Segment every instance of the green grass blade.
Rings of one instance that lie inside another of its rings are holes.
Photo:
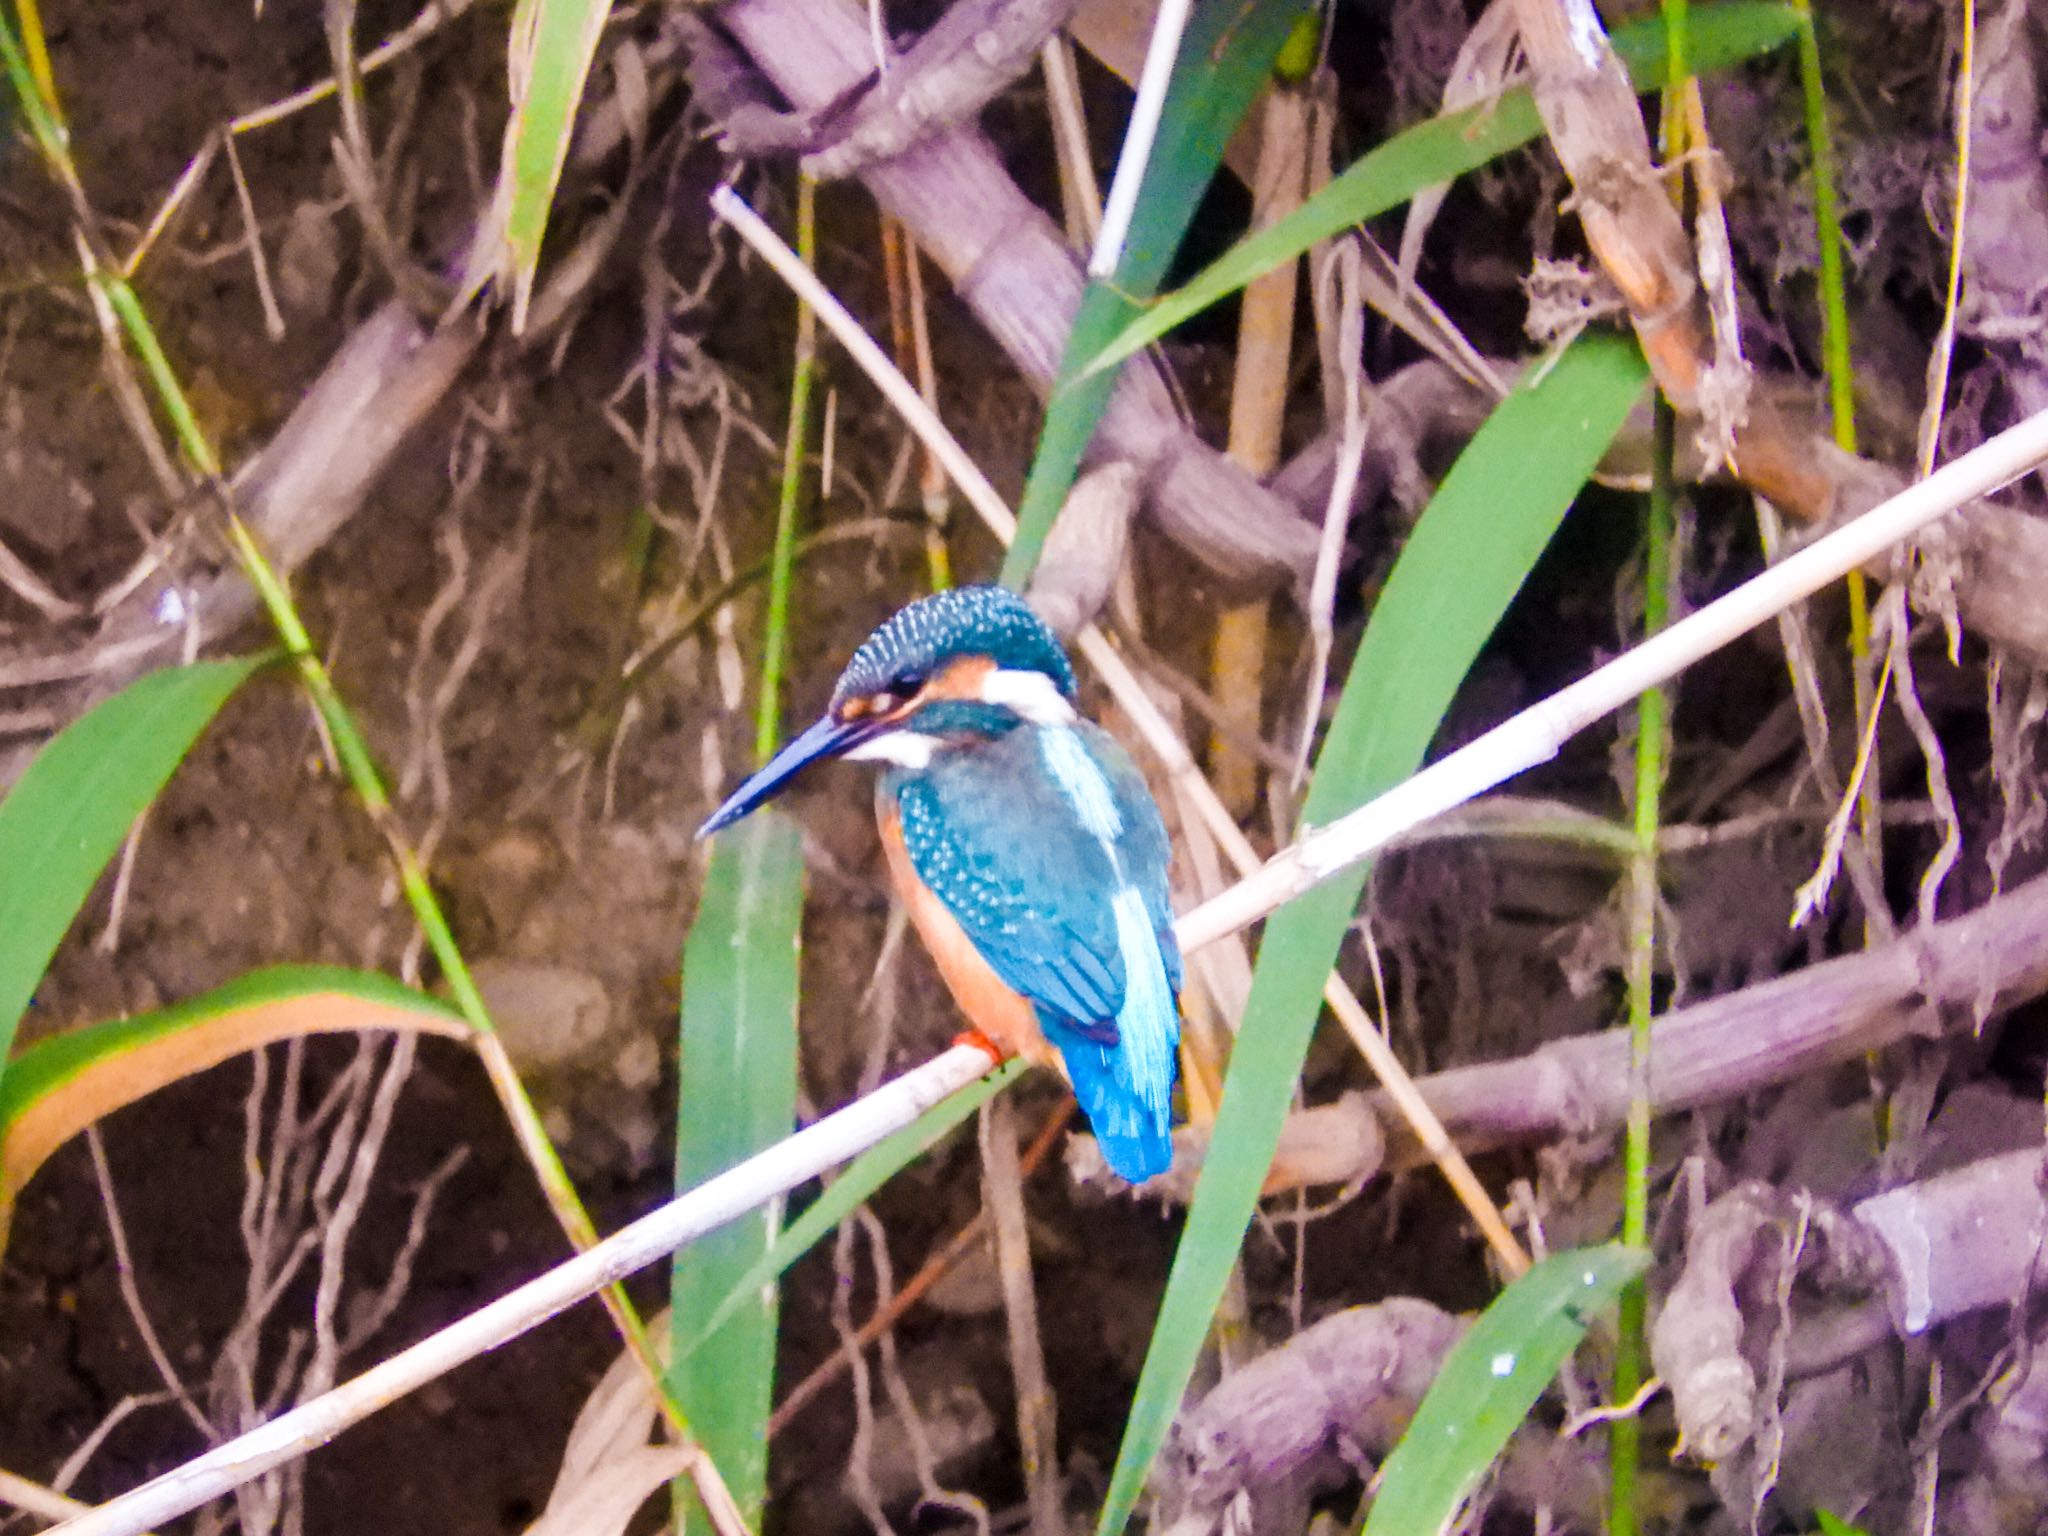
[[[1864,1529],[1849,1523],[1823,1509],[1814,1510],[1819,1536],[1868,1536]]]
[[[286,966],[251,972],[212,992],[153,1012],[65,1031],[40,1041],[13,1060],[0,1084],[0,1243],[14,1199],[51,1152],[89,1124],[163,1086],[274,1041],[317,1033],[382,1028],[426,1031],[467,1039],[471,1028],[451,1006],[379,974],[325,966]]]
[[[774,1281],[905,1166],[919,1158],[1027,1070],[1023,1062],[1015,1060],[930,1109],[915,1122],[872,1147],[844,1169],[812,1204],[784,1227],[767,1252],[734,1283],[725,1297],[702,1322],[698,1335],[678,1336],[675,1358],[679,1361],[697,1348],[705,1335],[719,1328],[751,1296]]]
[[[795,355],[764,626],[756,739],[757,759],[764,764],[773,754],[781,737],[780,716],[781,687],[789,650],[789,617],[797,538],[796,530],[810,422],[810,405],[816,368],[816,315],[808,305],[798,302]],[[816,268],[815,184],[809,176],[799,174],[797,204],[797,253],[806,268]]]
[[[420,1014],[422,1027],[437,1033],[469,1033],[465,1020],[450,1004],[380,973],[326,965],[283,965],[251,971],[211,991],[149,1012],[66,1030],[22,1050],[0,1083],[0,1137],[4,1137],[29,1107],[108,1059],[197,1027],[268,1007],[287,1007],[326,996],[376,1019],[392,1013]]]
[[[1655,970],[1659,936],[1659,860],[1662,796],[1670,755],[1670,689],[1652,686],[1637,700],[1633,808],[1634,847],[1625,875],[1627,925],[1624,974],[1626,1025],[1630,1033],[1629,1098],[1624,1137],[1621,1242],[1636,1247],[1648,1246],[1652,1141],[1650,1093]],[[1666,398],[1655,399],[1652,483],[1645,510],[1642,630],[1646,640],[1666,627],[1677,581],[1674,464],[1677,416]],[[1633,1415],[1615,1419],[1608,1429],[1610,1488],[1608,1536],[1634,1536],[1642,1528],[1637,1504],[1641,1425]],[[1637,1282],[1622,1291],[1611,1381],[1614,1401],[1628,1401],[1648,1375],[1647,1286]]]
[[[1803,103],[1811,164],[1813,206],[1820,251],[1820,293],[1823,325],[1822,349],[1836,445],[1848,452],[1857,452],[1854,403],[1854,380],[1847,309],[1845,245],[1835,178],[1835,161],[1818,37],[1808,0],[1794,0],[1793,8],[1799,19],[1798,40]]]
[[[685,952],[675,1190],[681,1193],[789,1134],[796,1112],[803,870],[801,840],[795,825],[775,811],[762,811],[714,843],[702,900]],[[777,1269],[751,1285],[740,1277],[758,1272],[779,1238],[780,1200],[700,1244],[676,1266],[672,1278],[671,1340],[690,1340],[689,1351],[672,1350],[667,1377],[750,1528],[758,1528],[766,1487],[767,1420],[772,1402],[778,1321]],[[766,763],[779,741],[781,680],[788,650],[796,520],[802,493],[816,348],[816,316],[800,304],[762,655],[756,726],[757,760]],[[805,266],[816,264],[814,183],[798,180],[798,247]],[[683,1529],[709,1532],[714,1526],[678,1486]]]
[[[1382,592],[1345,685],[1303,809],[1305,823],[1326,823],[1398,783],[1417,768],[1460,682],[1646,383],[1647,371],[1632,341],[1590,334],[1573,344],[1541,384],[1521,386],[1500,405],[1461,455],[1417,524]],[[1335,878],[1268,920],[1212,1143],[1187,1220],[1098,1529],[1105,1536],[1122,1531],[1180,1403],[1270,1163],[1320,1006],[1321,992],[1368,875],[1369,865]]]
[[[1374,148],[1283,220],[1237,244],[1185,285],[1138,312],[1121,332],[1071,375],[1078,390],[1195,315],[1320,242],[1402,204],[1424,188],[1455,179],[1536,138],[1543,130],[1529,89],[1522,87],[1504,93],[1497,101],[1430,119]],[[1799,32],[1799,14],[1788,5],[1733,0],[1692,11],[1688,31],[1691,66],[1696,74],[1713,73],[1780,46]],[[1640,92],[1660,88],[1668,63],[1661,18],[1646,19],[1614,31],[1612,41]]]
[[[1403,1437],[1383,1467],[1381,1485],[1363,1528],[1364,1536],[1423,1536],[1444,1531],[1597,1315],[1613,1305],[1621,1287],[1644,1270],[1648,1256],[1641,1250],[1612,1245],[1552,1255],[1512,1283],[1484,1312],[1449,1355]]]
[[[789,1134],[795,1117],[799,943],[803,886],[802,844],[796,825],[768,808],[718,836],[713,846],[701,904],[684,949],[676,1188],[688,1189]],[[777,1312],[774,1290],[765,1287],[668,1371],[670,1386],[752,1528],[757,1529],[765,1491],[767,1419],[773,1384]],[[691,1246],[674,1269],[672,1338],[695,1339],[735,1285],[774,1244],[781,1219],[778,1200]],[[691,1527],[708,1530],[700,1511],[692,1509]]]
[[[498,196],[505,202],[504,255],[510,270],[515,334],[523,325],[550,208],[566,159],[576,115],[594,55],[611,7],[611,0],[522,0],[515,13],[510,46],[513,115],[507,129],[505,160]]]
[[[42,747],[0,805],[0,1064],[11,1050],[15,1031],[59,943],[137,817],[146,809],[199,734],[240,684],[271,658],[258,657],[197,663],[147,674],[87,713]]]
[[[1181,43],[1154,150],[1146,170],[1130,233],[1115,273],[1115,285],[1127,293],[1151,293],[1163,280],[1235,131],[1272,76],[1278,55],[1310,6],[1303,0],[1203,0],[1193,12]]]
[[[1157,291],[1224,152],[1230,136],[1271,76],[1274,62],[1306,8],[1305,0],[1200,0],[1183,35],[1152,158],[1146,170],[1123,255],[1109,281],[1089,283],[1070,331],[1018,515],[1018,530],[1002,566],[1001,581],[1020,590],[1027,582],[1110,396],[1115,374],[1106,368],[1077,383],[1080,364],[1094,357],[1137,313],[1136,301]]]

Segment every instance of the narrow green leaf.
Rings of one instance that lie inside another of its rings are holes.
[[[910,1125],[872,1147],[840,1172],[816,1200],[785,1226],[768,1251],[738,1280],[700,1325],[702,1333],[680,1340],[675,1359],[680,1360],[699,1347],[704,1335],[716,1330],[752,1295],[774,1281],[905,1166],[919,1158],[1028,1069],[1016,1059],[934,1107]]]
[[[504,241],[511,270],[515,332],[522,327],[549,212],[565,161],[578,107],[596,49],[611,8],[611,0],[523,0],[515,13],[510,44],[513,114],[507,129],[505,164],[500,180],[508,176],[511,184],[498,190],[506,205]]]
[[[781,737],[781,687],[789,652],[790,606],[797,540],[796,526],[802,494],[816,358],[817,317],[809,306],[798,300],[796,344],[762,646],[756,741],[757,758],[764,764],[773,754]],[[815,181],[799,173],[797,207],[797,254],[805,268],[816,268]]]
[[[198,735],[238,686],[271,658],[259,657],[198,663],[148,674],[94,708],[42,747],[0,805],[0,1064],[10,1050],[17,1027],[59,943],[137,817],[160,790]]]
[[[1814,1510],[1819,1536],[1869,1536],[1863,1528],[1851,1524],[1823,1509]]]
[[[767,808],[720,835],[714,843],[700,907],[684,949],[676,1188],[688,1189],[788,1135],[795,1117],[799,941],[803,893],[802,843],[794,822]],[[679,1260],[672,1275],[672,1338],[702,1340],[694,1352],[670,1366],[669,1384],[750,1524],[756,1530],[765,1493],[766,1423],[773,1387],[777,1310],[775,1289],[765,1284],[706,1336],[705,1323],[775,1242],[782,1210],[779,1200],[696,1243]],[[691,1527],[708,1530],[700,1511],[692,1508]]]
[[[1528,87],[1517,87],[1490,103],[1433,118],[1405,131],[1372,150],[1283,219],[1236,245],[1185,285],[1138,312],[1114,339],[1072,372],[1061,373],[1077,391],[1195,315],[1320,242],[1408,201],[1424,188],[1455,179],[1536,138],[1543,129]],[[1753,0],[1732,0],[1692,11],[1688,34],[1691,64],[1696,74],[1714,73],[1782,45],[1800,31],[1799,13],[1790,6]],[[1611,39],[1639,92],[1661,88],[1667,68],[1662,18],[1647,18],[1616,30]]]
[[[1446,1528],[1595,1318],[1613,1304],[1621,1288],[1646,1268],[1648,1255],[1639,1249],[1610,1245],[1549,1256],[1512,1283],[1485,1311],[1450,1353],[1409,1427],[1383,1467],[1380,1488],[1363,1528],[1365,1536],[1429,1536]]]
[[[1125,249],[1110,281],[1089,283],[1069,334],[1019,511],[1017,532],[1002,567],[1002,581],[1020,590],[1027,582],[1112,392],[1114,372],[1106,369],[1076,383],[1078,371],[1137,313],[1137,302],[1157,291],[1237,125],[1270,78],[1274,63],[1306,8],[1306,0],[1199,0],[1184,31],[1151,160],[1147,166]]]
[[[1795,0],[1793,8],[1799,19],[1798,52],[1810,163],[1811,190],[1819,247],[1823,370],[1828,386],[1835,445],[1851,453],[1857,452],[1854,400],[1854,379],[1846,295],[1846,248],[1836,187],[1835,160],[1818,36],[1808,0]]]
[[[1163,281],[1238,125],[1272,78],[1278,56],[1309,7],[1307,0],[1199,0],[1183,34],[1152,155],[1147,165],[1130,232],[1114,276],[1114,285],[1129,294],[1151,293]]]
[[[1403,780],[1418,767],[1454,693],[1646,382],[1648,372],[1631,340],[1590,334],[1573,343],[1542,382],[1520,387],[1501,404],[1461,455],[1418,522],[1382,592],[1346,681],[1303,809],[1305,823],[1324,824]],[[1369,864],[1338,877],[1279,911],[1267,923],[1209,1154],[1197,1185],[1098,1529],[1107,1536],[1122,1531],[1179,1405],[1271,1161],[1320,1006],[1322,990],[1369,873]]]
[[[470,1027],[452,1007],[380,974],[326,966],[284,966],[252,972],[204,995],[152,1012],[65,1031],[40,1041],[13,1060],[0,1084],[0,1236],[16,1196],[52,1152],[86,1126],[149,1092],[273,1041],[318,1033],[382,1028],[425,1031],[467,1040]]]

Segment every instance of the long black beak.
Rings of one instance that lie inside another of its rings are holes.
[[[827,715],[787,744],[763,767],[749,778],[701,825],[696,835],[701,840],[744,818],[783,790],[802,771],[815,762],[840,756],[883,728],[880,722],[865,719],[842,723]]]

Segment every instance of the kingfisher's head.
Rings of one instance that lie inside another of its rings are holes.
[[[1076,682],[1071,665],[1055,635],[1018,595],[1000,586],[968,586],[944,591],[909,604],[876,629],[855,652],[836,684],[826,714],[739,787],[699,829],[700,839],[732,824],[772,798],[809,764],[832,757],[884,761],[913,769],[926,767],[938,751],[1002,733],[1024,723],[1054,723],[1072,719]]]

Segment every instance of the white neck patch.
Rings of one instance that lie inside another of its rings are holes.
[[[1037,732],[1041,755],[1054,781],[1086,829],[1102,844],[1114,864],[1119,864],[1115,847],[1124,830],[1124,823],[1110,785],[1075,731],[1062,725]]]
[[[882,761],[914,770],[928,769],[935,753],[942,745],[940,738],[910,730],[899,729],[884,732],[866,740],[844,753],[845,759],[856,761]]]
[[[989,673],[982,683],[981,697],[984,702],[1009,708],[1029,723],[1037,725],[1058,725],[1072,723],[1076,713],[1050,676],[1038,671],[999,668]]]

